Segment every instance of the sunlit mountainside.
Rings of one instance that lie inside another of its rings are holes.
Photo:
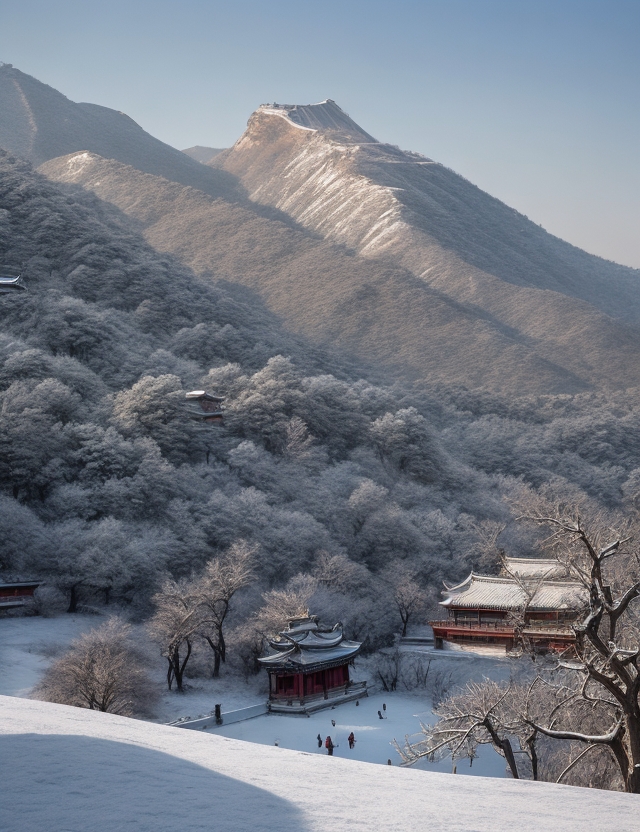
[[[640,357],[638,272],[601,260],[562,242],[449,170],[425,157],[377,142],[331,101],[309,106],[264,105],[251,117],[247,131],[230,150],[217,153],[206,167],[152,138],[122,114],[92,105],[77,104],[11,67],[0,70],[0,95],[5,105],[0,144],[44,167],[48,177],[89,187],[135,219],[153,246],[174,253],[201,275],[222,275],[256,292],[290,329],[372,367],[388,377],[488,389],[511,394],[568,393],[635,386],[639,380]]]

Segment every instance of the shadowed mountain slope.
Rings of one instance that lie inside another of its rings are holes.
[[[374,141],[343,113],[344,122],[355,126],[339,131],[332,126],[325,108],[342,112],[332,101],[300,108],[262,106],[250,118],[246,132],[230,150],[219,155],[210,163],[238,175],[254,201],[281,209],[304,226],[369,258],[385,257],[407,268],[427,286],[470,308],[489,314],[506,326],[526,331],[529,336],[543,335],[540,326],[558,300],[557,296],[544,296],[549,291],[587,302],[610,315],[640,323],[640,272],[594,257],[560,240],[445,167],[425,157]]]
[[[9,65],[0,65],[0,147],[37,165],[49,159],[80,150],[92,151],[106,158],[113,158],[143,171],[196,187],[215,195],[234,191],[234,178],[223,172],[205,168],[196,160],[151,136],[125,114],[99,105],[73,102],[51,87]]]
[[[484,386],[509,393],[572,392],[593,388],[623,387],[640,383],[640,337],[634,329],[618,323],[586,303],[554,292],[518,288],[522,294],[534,294],[541,315],[533,322],[524,315],[517,326],[508,326],[481,308],[458,302],[391,261],[361,257],[292,225],[255,214],[250,209],[140,172],[92,154],[80,153],[47,162],[40,170],[55,181],[80,184],[121,209],[137,222],[155,248],[176,253],[196,271],[239,283],[260,293],[271,310],[278,314],[289,328],[394,373],[431,382]]]
[[[224,150],[221,148],[214,148],[196,145],[190,148],[184,149],[181,151],[191,158],[203,164],[207,164],[209,162],[217,155]]]

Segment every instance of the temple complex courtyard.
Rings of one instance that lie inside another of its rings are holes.
[[[401,743],[406,735],[420,731],[420,720],[428,724],[434,720],[430,703],[425,696],[397,692],[373,694],[360,700],[358,705],[350,701],[331,709],[319,711],[308,717],[276,714],[269,714],[218,728],[211,729],[211,733],[236,739],[327,756],[324,741],[329,734],[335,746],[332,756],[364,762],[386,764],[390,758],[394,766],[399,765],[401,759],[391,744],[395,737]],[[484,746],[470,768],[468,760],[458,761],[456,773],[497,777],[505,777],[505,761],[490,747]],[[433,771],[452,772],[451,760],[431,764],[425,761],[414,767]],[[356,737],[355,747],[350,751],[347,738],[352,731]],[[318,747],[318,733],[322,740],[322,747]],[[385,717],[379,720],[378,711]]]
[[[307,753],[328,756],[323,742],[329,734],[335,746],[334,757],[386,765],[389,758],[398,767],[400,758],[391,744],[394,739],[402,742],[406,734],[416,734],[420,729],[420,721],[429,722],[433,720],[429,695],[424,691],[381,692],[378,687],[367,697],[314,713],[309,716],[270,714],[213,729],[211,733],[259,744],[297,750]],[[63,651],[72,639],[100,624],[102,616],[64,615],[52,618],[33,617],[5,618],[0,622],[0,659],[5,672],[0,677],[0,694],[26,697],[52,659]],[[186,694],[169,693],[163,684],[164,666],[159,661],[157,679],[161,695],[156,707],[156,723],[167,723],[188,715],[195,717],[213,710],[215,703],[221,703],[223,712],[256,704],[268,697],[268,681],[266,673],[250,678],[246,683],[241,677],[226,674],[220,679],[189,679]],[[447,675],[454,686],[487,675],[497,679],[509,677],[510,662],[503,657],[424,648],[410,651],[422,654],[423,662],[431,661],[431,673]],[[468,761],[458,761],[456,773],[500,777],[505,775],[505,761],[489,747],[483,747],[470,768]],[[354,680],[375,681],[375,657],[358,657],[353,672]],[[436,764],[422,763],[416,767],[451,773],[451,762],[446,760]],[[347,737],[353,730],[356,741],[353,751],[348,748]],[[324,745],[318,748],[318,733]],[[378,719],[378,710],[385,718]]]

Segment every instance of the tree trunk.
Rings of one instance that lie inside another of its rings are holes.
[[[538,759],[535,744],[537,737],[537,731],[535,731],[527,738],[526,743],[529,749],[532,769],[532,779],[537,782],[538,778]]]
[[[179,648],[175,648],[169,660],[171,668],[170,674],[175,678],[178,692],[183,693],[183,675],[188,661],[191,654],[191,643],[187,638],[186,642],[187,646],[187,652],[183,661],[181,663],[179,652]],[[169,678],[169,689],[171,689],[171,682]]]
[[[511,744],[507,737],[501,739],[490,720],[487,716],[482,723],[491,737],[493,744],[503,752],[507,763],[514,779],[520,779],[516,763]]]
[[[218,645],[221,659],[223,663],[226,663],[226,645],[223,634],[222,627],[220,627],[218,633]]]
[[[205,635],[205,639],[211,648],[214,654],[214,668],[212,678],[219,678],[220,672],[221,660],[224,661],[223,655],[219,644],[215,644],[211,638]]]
[[[68,613],[76,613],[77,611],[78,599],[77,594],[76,585],[73,585],[70,590],[70,595],[69,606],[67,610]]]

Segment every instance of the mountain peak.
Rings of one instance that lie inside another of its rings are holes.
[[[304,105],[274,103],[261,105],[257,110],[258,114],[281,117],[287,120],[296,127],[307,130],[330,133],[335,135],[343,140],[350,140],[360,142],[377,143],[376,139],[366,132],[344,111],[331,99],[327,99],[319,103]]]

